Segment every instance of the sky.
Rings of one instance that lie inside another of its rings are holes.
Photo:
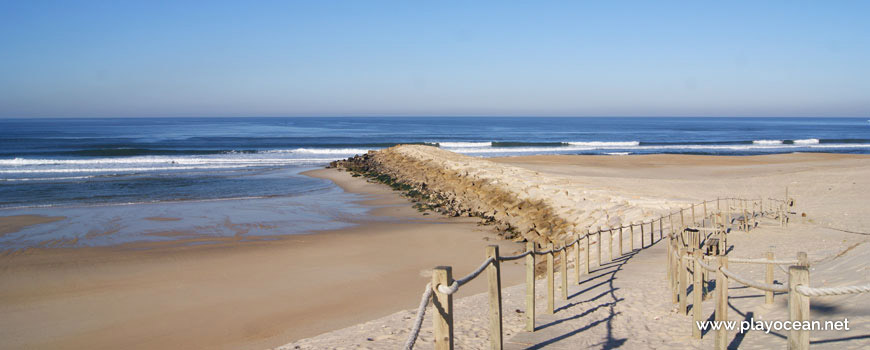
[[[473,116],[488,115],[557,116],[816,116],[865,117],[870,115],[870,1],[688,1],[682,2],[640,1],[559,2],[539,1],[158,1],[37,1],[0,0],[0,117],[369,116]]]

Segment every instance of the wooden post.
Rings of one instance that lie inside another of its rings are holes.
[[[588,229],[586,234],[585,241],[585,271],[587,275],[590,273],[590,242],[591,236],[589,231]]]
[[[602,233],[601,227],[598,227],[597,234],[597,250],[598,266],[602,266],[603,261],[602,258],[602,237],[601,233]]]
[[[534,332],[535,328],[535,242],[526,242],[526,250],[532,253],[526,256],[526,314],[527,318],[526,327],[526,331],[530,332]]]
[[[434,290],[433,295],[433,306],[434,311],[433,320],[433,328],[436,350],[451,350],[454,348],[453,325],[453,304],[452,295],[445,294],[438,291],[438,285],[448,286],[453,283],[452,274],[452,268],[449,266],[438,266],[433,270],[432,285]]]
[[[501,350],[503,346],[502,317],[501,311],[502,307],[501,285],[500,274],[499,249],[499,245],[489,245],[486,249],[486,259],[493,258],[493,262],[487,267],[487,275],[489,295],[490,311],[490,342],[492,350]]]
[[[623,246],[623,229],[624,225],[620,224],[620,226],[618,236],[618,244],[619,254],[621,257],[624,253]]]
[[[547,257],[547,311],[550,315],[554,313],[554,251],[554,245],[551,241],[548,245],[549,254],[548,252]]]
[[[659,226],[660,240],[663,240],[664,238],[663,221],[663,217],[660,217],[659,222]]]
[[[703,202],[703,212],[705,219],[708,215],[707,208],[707,202],[705,199]]]
[[[766,264],[766,274],[765,283],[772,284],[774,279],[774,264]],[[765,304],[772,304],[774,301],[774,293],[771,291],[765,291]],[[766,253],[766,258],[771,261],[774,260],[774,252],[771,250]]]
[[[701,329],[697,325],[702,319],[702,279],[701,272],[702,268],[697,259],[701,259],[702,255],[700,250],[694,251],[693,260],[693,303],[692,307],[693,315],[693,337],[696,339],[701,339],[702,337]]]
[[[575,244],[575,270],[574,268],[576,284],[580,284],[580,260],[581,262],[580,255],[580,241],[579,236],[578,234],[578,238]]]
[[[640,234],[641,240],[641,244],[640,246],[642,250],[645,246],[645,237],[644,224],[641,220],[641,222],[639,225],[641,230]]]
[[[564,241],[562,244],[562,248],[560,251],[561,262],[560,267],[561,282],[562,294],[564,300],[568,300],[568,274],[567,270],[568,256],[568,249]]]
[[[786,188],[785,195],[786,195],[784,204],[783,205],[783,220],[785,228],[789,227],[788,226],[789,201],[789,195],[788,186],[786,186]]]
[[[614,260],[614,250],[613,237],[614,237],[613,233],[613,229],[611,226],[608,231],[608,235],[609,241],[608,239],[609,245],[610,250],[609,248],[610,253],[609,260],[612,261]]]
[[[798,261],[797,265],[802,266],[809,266],[809,263],[808,258],[806,252],[798,252],[797,255],[797,261]]]
[[[685,228],[686,226],[684,220],[684,209],[681,208],[680,211],[680,219],[681,227]]]
[[[716,201],[717,207],[717,211],[721,211],[720,199],[718,196]]]
[[[719,270],[717,270],[716,279],[716,299],[715,320],[721,324],[728,320],[727,314],[728,306],[728,281],[725,275]],[[717,332],[715,336],[714,349],[721,350],[726,350],[728,345],[728,335],[726,327],[722,326]],[[725,256],[719,256],[719,267],[726,267],[728,258]]]
[[[809,286],[809,270],[807,265],[798,265],[789,267],[789,295],[788,293],[789,319],[790,322],[803,322],[809,320],[810,312],[810,298],[797,292],[795,288],[799,285]],[[788,350],[805,350],[809,349],[809,330],[796,330],[792,329],[788,335]],[[798,253],[799,264],[802,263],[801,253]],[[803,256],[805,264],[806,255],[804,252]]]
[[[634,234],[634,223],[631,223],[630,226],[630,247],[631,251],[634,251],[634,243],[635,239]]]
[[[651,220],[650,223],[650,247],[655,242],[654,235],[654,220]]]
[[[691,223],[693,226],[696,225],[696,221],[695,210],[696,205],[694,203],[691,207],[691,219],[692,219]]]
[[[669,224],[670,228],[669,228],[671,235],[675,234],[674,224],[673,220],[673,216],[669,214]]]
[[[668,264],[666,265],[668,268],[668,285],[673,285],[674,277],[674,255],[673,251],[674,245],[674,235],[668,235],[668,260],[667,258]]]
[[[684,258],[687,252],[682,247],[679,251],[678,260],[679,258],[678,264],[679,268],[678,272],[679,278],[678,286],[679,296],[679,305],[678,309],[680,314],[687,314],[687,288],[688,284],[687,265]]]
[[[679,286],[678,276],[679,272],[678,273],[679,266],[678,257],[674,258],[672,254],[671,258],[671,262],[670,266],[672,278],[671,291],[672,299],[672,303],[677,304],[679,300],[678,286]],[[672,245],[671,249],[679,255],[680,250],[677,246],[677,240],[672,237]]]

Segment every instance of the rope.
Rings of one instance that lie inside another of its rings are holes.
[[[781,265],[773,265],[775,266],[783,272],[787,274],[789,273],[788,270]]]
[[[503,256],[499,257],[499,261],[508,261],[520,259],[532,253],[532,251],[527,251],[523,253],[518,255],[510,256]]]
[[[450,286],[438,285],[437,288],[439,292],[450,295],[455,293],[460,287],[476,277],[485,270],[485,269],[489,264],[494,262],[495,258],[491,257],[486,260],[475,270],[466,276],[462,278],[454,280],[454,281]]]
[[[738,263],[761,264],[766,264],[789,265],[794,265],[799,262],[796,260],[770,260],[762,258],[753,258],[755,259],[747,258],[729,258],[729,262]]]
[[[805,296],[827,296],[851,294],[866,293],[870,293],[870,284],[866,285],[860,286],[829,287],[830,288],[814,288],[803,285],[799,285],[794,288],[799,293]]]
[[[717,232],[721,230],[717,228],[697,227],[687,227],[686,229],[691,230],[698,231],[713,232]]]
[[[696,259],[696,262],[704,269],[711,272],[716,272],[717,270],[717,268],[707,264],[702,261],[700,260],[702,259]]]
[[[744,278],[723,267],[720,267],[720,271],[727,277],[747,286],[766,291],[777,292],[788,292],[789,290],[787,286],[781,285],[763,283],[750,280]]]
[[[552,253],[556,253],[554,252],[559,250],[553,249],[549,249],[551,250],[541,251],[535,251],[534,253],[537,255],[544,255]]]
[[[431,298],[433,291],[431,283],[427,283],[423,294],[421,300],[421,302],[417,310],[416,318],[414,322],[414,325],[405,343],[404,348],[406,350],[412,350],[418,337],[429,301]]]

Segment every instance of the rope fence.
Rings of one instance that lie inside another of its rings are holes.
[[[769,213],[773,219],[778,219],[782,227],[787,227],[789,208],[795,203],[785,192],[787,200],[770,199],[769,212],[764,212],[764,200],[750,205],[743,200],[731,198],[726,199],[726,212],[716,211],[702,219],[700,226],[682,226],[684,230],[668,234],[668,280],[673,292],[672,301],[678,304],[679,313],[688,314],[688,295],[689,285],[693,285],[692,289],[693,337],[700,340],[703,334],[698,326],[703,320],[702,302],[706,296],[710,273],[715,273],[716,289],[714,319],[718,321],[727,321],[728,296],[728,283],[732,281],[764,292],[766,304],[772,304],[776,293],[787,293],[790,322],[809,321],[810,297],[818,297],[864,293],[870,293],[870,284],[864,285],[823,288],[809,287],[809,264],[806,253],[800,251],[794,260],[776,260],[772,251],[767,251],[765,258],[731,258],[726,255],[727,245],[723,246],[732,224],[737,223],[737,228],[748,231],[757,225],[756,216],[766,217]],[[765,281],[761,282],[741,275],[727,268],[730,263],[765,265]],[[789,349],[809,350],[809,330],[790,330],[787,338]],[[714,349],[727,349],[729,339],[727,327],[721,327],[715,332]],[[774,283],[774,266],[788,275],[788,284]],[[733,216],[735,210],[742,216],[736,220]],[[704,259],[715,260],[717,264],[707,263]],[[757,206],[760,212],[750,212]],[[714,243],[719,245],[718,249],[712,249]],[[782,265],[790,265],[787,269]]]
[[[768,199],[766,209],[764,199],[719,198],[705,201],[662,215],[658,219],[588,231],[584,234],[575,234],[571,242],[566,241],[556,248],[553,241],[547,244],[546,250],[538,250],[535,242],[527,242],[524,253],[500,257],[498,245],[486,247],[486,260],[467,276],[453,280],[451,266],[440,266],[433,269],[432,280],[424,289],[412,328],[405,343],[404,349],[411,350],[417,341],[429,303],[433,304],[433,327],[435,350],[454,349],[453,318],[453,296],[462,286],[486,272],[488,282],[490,334],[491,349],[503,349],[501,278],[501,262],[526,259],[526,308],[525,312],[526,331],[535,332],[535,289],[537,256],[544,256],[546,261],[547,314],[555,313],[555,286],[556,254],[560,259],[559,269],[562,285],[562,299],[568,299],[568,254],[573,249],[574,259],[574,278],[579,284],[581,275],[590,273],[591,257],[597,255],[597,262],[600,267],[604,262],[604,253],[609,252],[610,261],[624,254],[624,237],[628,235],[629,251],[635,251],[636,233],[640,236],[640,250],[655,244],[656,222],[658,222],[658,241],[667,238],[667,278],[672,289],[672,301],[679,304],[680,313],[687,314],[688,279],[691,272],[693,288],[693,310],[695,321],[700,320],[702,312],[701,302],[707,296],[709,275],[716,274],[716,306],[715,317],[718,322],[727,320],[727,282],[731,280],[765,292],[765,303],[772,303],[774,293],[788,293],[790,309],[795,304],[794,320],[805,320],[809,313],[809,297],[862,293],[870,293],[870,285],[829,288],[812,288],[808,286],[808,272],[805,253],[794,260],[776,260],[770,251],[765,258],[729,258],[725,255],[727,247],[727,234],[733,229],[748,231],[758,226],[758,217],[778,219],[782,227],[787,227],[789,208],[793,203],[786,192],[786,200]],[[729,262],[745,264],[764,264],[766,268],[765,282],[760,282],[741,276],[727,268]],[[789,344],[800,344],[795,349],[808,349],[808,334],[789,334]],[[789,285],[775,284],[773,280],[774,266],[789,274]],[[716,335],[716,349],[725,349],[727,345],[727,331],[722,328]],[[700,328],[693,326],[693,337],[701,338]],[[716,264],[705,263],[704,258],[715,258]],[[618,241],[618,250],[614,252],[614,241]],[[602,249],[605,240],[609,241],[607,249]],[[791,265],[787,271],[780,265]],[[716,208],[708,208],[708,204],[714,204]],[[669,233],[665,234],[665,220]],[[585,257],[581,259],[581,245]],[[591,246],[597,246],[593,255]]]

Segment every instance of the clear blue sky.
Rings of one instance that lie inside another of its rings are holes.
[[[868,116],[870,111],[870,4],[866,1],[720,1],[659,2],[655,1],[550,2],[354,1],[22,1],[0,0],[0,117],[139,116],[443,115],[702,116]]]

